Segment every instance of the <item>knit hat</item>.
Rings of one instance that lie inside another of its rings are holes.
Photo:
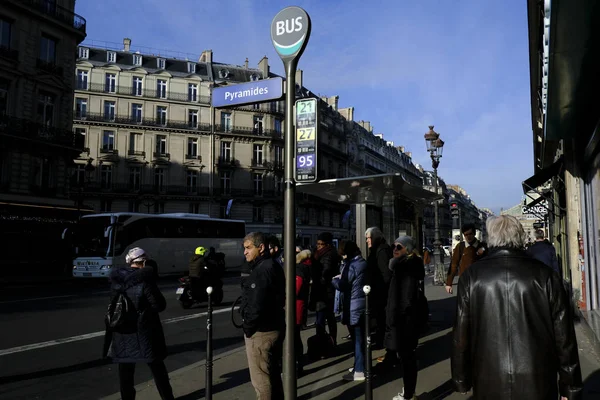
[[[395,239],[394,243],[398,243],[402,245],[402,246],[406,248],[408,253],[412,253],[415,247],[414,239],[412,237],[408,236],[399,236],[399,237]]]
[[[322,241],[326,244],[332,244],[333,242],[333,235],[329,232],[322,232],[322,233],[318,235],[317,240],[321,240]]]

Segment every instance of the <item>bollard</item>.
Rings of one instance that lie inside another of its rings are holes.
[[[213,313],[212,305],[211,296],[213,289],[210,285],[209,287],[205,288],[208,295],[207,326],[206,353],[206,365],[205,388],[205,400],[212,400],[212,371],[213,365],[212,342],[212,311]]]
[[[372,378],[371,374],[372,356],[371,346],[370,323],[369,296],[371,289],[370,285],[366,285],[362,288],[366,296],[365,323],[365,367],[365,400],[372,400]]]

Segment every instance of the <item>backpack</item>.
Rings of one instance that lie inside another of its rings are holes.
[[[133,333],[137,332],[137,327],[138,313],[135,306],[130,298],[125,291],[118,291],[109,304],[108,309],[105,315],[105,323],[108,330],[119,333]]]

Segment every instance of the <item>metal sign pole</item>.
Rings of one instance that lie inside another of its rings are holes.
[[[295,233],[296,229],[295,212],[295,187],[294,176],[295,154],[295,131],[293,122],[295,98],[295,77],[298,61],[304,50],[310,36],[311,24],[308,14],[302,9],[298,7],[287,7],[279,12],[271,22],[271,36],[272,42],[284,65],[286,74],[285,147],[285,156],[284,177],[285,181],[284,202],[284,264],[286,280],[286,297],[285,310],[286,330],[285,347],[283,360],[284,366],[284,398],[290,400],[297,398],[296,375],[295,345],[294,338],[296,313],[295,272]]]
[[[212,331],[212,316],[213,312],[211,296],[213,289],[210,285],[206,290],[208,297],[207,325],[206,355],[206,359],[205,384],[205,400],[212,400],[212,386],[213,366]]]

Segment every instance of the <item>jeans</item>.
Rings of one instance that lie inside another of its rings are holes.
[[[406,399],[412,398],[415,392],[416,388],[418,371],[416,353],[415,349],[402,349],[399,353],[402,362],[403,368],[404,396]]]
[[[316,320],[315,324],[316,328],[316,334],[318,335],[326,333],[325,326],[327,322],[329,330],[329,334],[332,338],[335,344],[337,341],[337,322],[333,310],[333,306],[328,305],[324,310],[316,312]]]
[[[351,336],[352,340],[354,344],[354,353],[355,357],[354,372],[364,372],[365,366],[365,332],[364,327],[360,322],[364,320],[362,317],[358,325],[354,325],[350,326]]]
[[[172,388],[169,381],[169,377],[164,363],[161,359],[148,364],[151,370],[158,391],[162,400],[174,400]],[[135,363],[119,363],[119,375],[121,398],[124,400],[134,400],[136,396],[136,392],[134,386]]]

